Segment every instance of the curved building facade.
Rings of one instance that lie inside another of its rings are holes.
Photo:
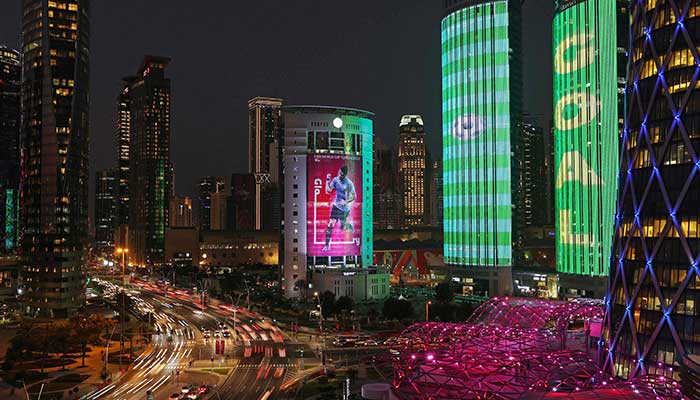
[[[626,48],[625,41],[627,28],[618,36],[616,1],[586,0],[582,1],[555,1],[555,14],[553,28],[553,84],[555,159],[556,248],[558,272],[595,276],[607,276],[612,245],[617,190],[619,121],[623,116],[623,110],[618,108],[618,83],[617,48]]]
[[[626,91],[626,111],[620,158],[618,205],[610,272],[605,331],[608,347],[604,362],[609,371],[625,377],[646,374],[661,374],[676,377],[689,356],[700,354],[700,271],[698,264],[700,253],[700,112],[700,92],[699,88],[700,60],[695,43],[700,43],[700,4],[696,1],[686,2],[668,1],[631,1],[629,13],[631,17],[629,64]]]
[[[518,127],[521,114],[520,17],[520,2],[503,0],[489,1],[459,0],[446,0],[445,5],[447,13],[441,24],[442,40],[443,187],[444,191],[444,250],[446,264],[470,267],[510,267],[517,261],[522,241],[523,202],[522,187],[523,141]]]
[[[373,113],[349,108],[321,106],[283,106],[284,120],[283,159],[284,190],[283,233],[283,289],[287,297],[309,297],[310,273],[315,270],[366,268],[372,264],[373,232],[372,214],[373,174],[372,156],[373,150]]]

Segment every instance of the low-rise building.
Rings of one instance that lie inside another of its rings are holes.
[[[373,300],[380,300],[389,296],[390,289],[389,280],[389,273],[385,268],[372,266],[364,269],[350,268],[329,268],[315,269],[311,271],[311,289],[315,292],[322,293],[328,291],[335,294],[336,298],[347,296],[358,302]]]

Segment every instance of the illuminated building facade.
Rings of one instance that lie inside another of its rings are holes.
[[[399,145],[398,150],[399,172],[402,195],[402,226],[405,228],[418,225],[426,225],[426,198],[425,194],[426,182],[426,156],[425,133],[423,121],[421,115],[403,115],[399,127]]]
[[[229,197],[225,191],[211,193],[211,207],[210,212],[211,230],[216,231],[227,230],[227,206]]]
[[[503,1],[445,0],[446,14],[442,21],[442,71],[444,229],[445,263],[467,267],[483,267],[509,268],[519,259],[522,242],[522,213],[523,207],[522,174],[523,150],[520,129],[522,80],[520,54],[521,16],[520,1]]]
[[[95,178],[95,198],[94,213],[95,235],[95,243],[97,248],[104,251],[109,252],[114,249],[115,245],[114,241],[115,229],[117,218],[117,191],[116,171],[112,169],[97,171]]]
[[[82,273],[83,251],[87,234],[89,166],[88,158],[89,142],[89,96],[90,2],[86,0],[23,0],[22,5],[22,58],[21,187],[21,245],[25,263],[23,277],[26,288],[23,298],[23,311],[35,315],[60,318],[66,318],[84,302],[84,287]]]
[[[608,352],[604,353],[606,368],[612,373],[626,377],[653,374],[677,377],[685,364],[698,366],[700,351],[700,226],[700,157],[700,94],[698,80],[700,60],[694,42],[699,40],[700,24],[700,3],[671,1],[630,2],[630,57],[627,75],[625,121],[620,155],[619,188],[610,271],[604,336],[607,340]],[[698,393],[698,381],[686,374],[681,383],[687,393]]]
[[[553,36],[555,174],[556,230],[557,270],[566,273],[594,276],[607,276],[612,244],[617,184],[619,121],[622,115],[618,107],[618,47],[626,48],[625,31],[618,32],[618,12],[615,1],[587,0],[585,1],[558,2],[554,21]]]
[[[211,230],[211,209],[212,193],[221,192],[225,190],[225,178],[221,177],[209,176],[200,180],[198,187],[198,208],[199,206],[198,213],[199,225],[200,231],[206,231]]]
[[[255,230],[279,230],[280,215],[279,164],[280,155],[279,151],[280,145],[279,137],[281,130],[283,100],[277,98],[257,97],[250,100],[248,104],[249,114],[249,173],[253,174],[256,182],[255,193]]]
[[[169,224],[169,200],[172,194],[172,167],[170,159],[171,109],[171,83],[164,73],[170,58],[149,55],[145,57],[129,87],[130,107],[129,186],[129,256],[132,263],[143,266],[163,263],[165,231]]]
[[[286,297],[307,297],[313,271],[322,269],[365,268],[372,265],[373,231],[373,179],[372,166],[373,128],[372,113],[356,109],[324,106],[291,106],[283,108],[284,120],[283,167],[284,173],[284,214],[281,246],[283,257],[283,289]]]
[[[3,143],[0,147],[0,254],[11,254],[17,250],[19,189],[20,166],[19,149],[20,114],[21,71],[20,54],[16,51],[0,45],[0,143]]]

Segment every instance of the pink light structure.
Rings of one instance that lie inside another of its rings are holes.
[[[647,376],[627,381],[618,380],[603,372],[587,352],[582,350],[590,339],[588,335],[591,321],[603,318],[602,302],[585,301],[561,302],[514,298],[494,298],[480,306],[466,323],[421,323],[412,325],[402,333],[400,342],[404,343],[403,348],[393,352],[394,384],[396,393],[403,399],[471,399],[486,400],[571,398],[584,400],[591,399],[656,399],[673,400],[682,398],[677,382],[656,376]]]

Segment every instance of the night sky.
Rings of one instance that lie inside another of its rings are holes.
[[[233,172],[247,172],[247,100],[256,96],[282,97],[290,104],[317,104],[347,106],[375,112],[375,132],[386,144],[396,144],[399,118],[404,114],[422,113],[425,122],[430,151],[440,159],[440,20],[442,16],[442,0],[222,0],[216,1],[166,0],[93,0],[91,6],[91,155],[93,170],[115,166],[115,120],[116,98],[122,77],[135,73],[145,53],[172,57],[168,74],[172,80],[173,100],[172,158],[174,162],[177,194],[193,194],[196,181],[205,175],[227,175]],[[523,18],[524,88],[524,110],[542,116],[541,123],[548,128],[551,111],[551,0],[525,1]],[[3,0],[0,9],[0,44],[20,48],[20,0]]]

